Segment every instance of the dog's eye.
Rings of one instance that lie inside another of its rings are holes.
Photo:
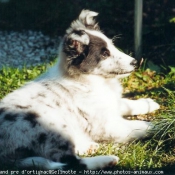
[[[101,52],[101,55],[106,58],[107,57],[111,56],[110,55],[110,53],[108,49],[104,48],[103,48]]]

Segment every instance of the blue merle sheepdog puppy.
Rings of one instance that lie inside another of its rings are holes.
[[[79,155],[86,155],[95,152],[99,147],[98,143],[103,141],[117,143],[125,143],[129,141],[147,136],[147,132],[151,127],[151,123],[144,121],[129,121],[122,117],[128,115],[144,114],[158,109],[159,105],[151,99],[147,99],[131,100],[122,98],[122,88],[118,79],[129,75],[136,68],[136,60],[120,51],[113,45],[112,40],[106,37],[100,30],[98,25],[93,18],[99,14],[88,10],[83,10],[80,14],[78,19],[72,22],[61,42],[59,49],[59,58],[57,63],[44,74],[20,88],[9,94],[0,102],[0,161],[7,165],[14,165],[20,168],[31,168],[35,166],[41,167],[45,169],[62,169],[66,167],[78,166],[87,169],[99,169],[116,165],[119,159],[116,155],[112,155],[89,157],[79,157]]]

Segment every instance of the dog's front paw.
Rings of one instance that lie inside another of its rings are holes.
[[[118,162],[119,162],[119,158],[117,156],[111,155],[107,155],[109,156],[102,156],[90,157],[86,157],[81,159],[83,164],[85,164],[87,168],[88,169],[93,170],[97,170],[106,168],[110,168],[115,167]]]
[[[144,105],[145,107],[145,112],[143,114],[149,113],[154,111],[160,108],[160,105],[153,100],[154,99],[148,98],[144,98],[146,99],[139,99],[141,103],[142,100],[142,103],[146,104]]]

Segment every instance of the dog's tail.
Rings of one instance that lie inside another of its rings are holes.
[[[113,167],[114,166],[118,163],[119,159],[117,156],[110,155],[108,156],[103,156],[87,157],[81,158],[77,156],[74,156],[74,160],[71,158],[69,158],[69,161],[63,163],[59,162],[55,162],[42,157],[31,157],[23,159],[17,162],[16,163],[17,167],[22,169],[27,168],[25,169],[32,168],[40,168],[48,170],[54,170],[58,169],[62,170],[74,167],[75,168],[87,169],[91,170],[102,169],[109,167]]]

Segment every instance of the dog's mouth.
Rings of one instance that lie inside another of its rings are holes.
[[[129,76],[134,70],[130,71],[126,71],[120,72],[111,72],[109,73],[110,77],[116,77],[117,79],[121,79]]]
[[[126,71],[124,72],[120,71],[122,72],[118,72],[112,71],[114,72],[109,72],[109,74],[114,75],[123,75],[132,73],[134,70],[130,71]]]

